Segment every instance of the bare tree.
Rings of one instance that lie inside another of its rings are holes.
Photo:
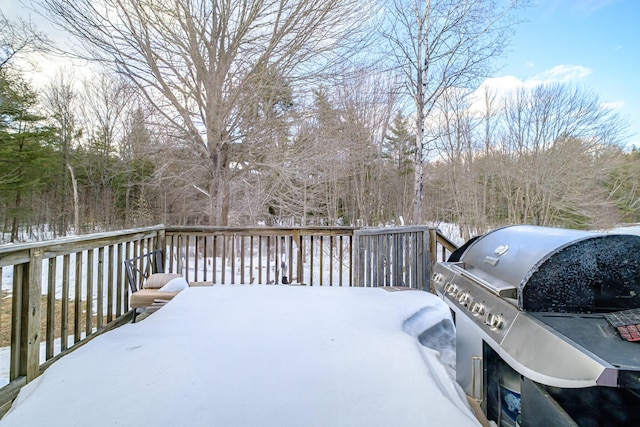
[[[337,88],[336,98],[343,124],[343,132],[338,143],[346,154],[343,158],[343,167],[346,173],[348,186],[341,196],[352,214],[349,222],[352,224],[375,225],[391,219],[385,205],[386,197],[382,195],[383,184],[388,178],[388,172],[384,167],[383,149],[386,134],[392,120],[398,97],[394,88],[395,82],[388,76],[378,70],[360,70],[343,80]]]
[[[461,231],[461,236],[466,240],[473,231],[475,220],[479,215],[476,195],[477,187],[476,182],[475,153],[479,151],[473,137],[473,130],[476,121],[470,113],[469,99],[465,92],[453,88],[444,92],[439,101],[441,114],[434,118],[430,127],[437,124],[437,129],[430,129],[430,135],[440,134],[433,144],[440,156],[449,166],[446,170],[446,177],[447,187],[451,197],[450,205],[452,212]]]
[[[83,151],[82,166],[86,180],[86,214],[100,226],[111,227],[115,219],[115,196],[112,184],[114,177],[122,173],[126,167],[118,156],[122,153],[119,145],[125,136],[127,113],[135,104],[134,92],[129,84],[119,76],[102,73],[90,77],[84,80],[83,90],[81,94],[82,108],[82,119],[84,124],[85,136],[83,143]]]
[[[470,103],[474,100],[463,91],[452,89],[442,95],[438,108],[441,112],[432,122],[439,129],[429,130],[431,135],[440,134],[434,143],[437,155],[432,157],[439,159],[448,166],[439,171],[440,184],[445,185],[449,196],[447,200],[452,221],[458,224],[461,237],[466,240],[475,235],[481,234],[491,227],[495,208],[494,195],[491,191],[491,186],[496,174],[501,172],[493,160],[493,153],[499,142],[496,130],[499,126],[501,118],[496,95],[491,91],[485,88],[479,95],[478,103],[483,107],[480,111]]]
[[[313,104],[308,106],[298,105],[284,116],[293,124],[289,138],[272,135],[280,127],[275,117],[270,120],[272,124],[270,132],[263,132],[262,144],[270,150],[255,150],[258,155],[252,165],[252,174],[246,174],[233,187],[234,200],[239,203],[231,217],[233,221],[242,218],[250,222],[261,220],[267,223],[288,224],[352,224],[359,223],[367,225],[386,221],[389,217],[386,208],[385,190],[388,173],[384,166],[382,154],[382,142],[394,108],[396,97],[388,77],[368,67],[341,71],[342,78],[329,82],[316,92]]]
[[[32,53],[45,51],[51,47],[51,42],[44,34],[37,29],[31,21],[25,20],[20,18],[16,21],[9,20],[0,9],[0,70],[9,66],[15,58],[19,57],[28,61],[28,55]]]
[[[124,210],[124,222],[126,226],[136,226],[151,225],[157,217],[152,213],[158,211],[157,206],[154,202],[154,197],[152,178],[158,160],[152,155],[154,151],[153,146],[157,141],[147,125],[148,117],[140,103],[137,108],[130,109],[127,114],[125,131],[119,149],[119,157],[122,162],[122,169],[120,179],[115,189],[119,207]]]
[[[343,42],[362,28],[362,22],[368,18],[367,5],[355,0],[249,0],[245,1],[179,0],[146,1],[132,0],[36,0],[48,16],[80,39],[90,58],[117,65],[118,71],[130,78],[184,140],[186,145],[200,160],[190,179],[207,199],[209,223],[223,225],[228,221],[230,167],[238,161],[234,156],[233,147],[246,141],[240,125],[246,109],[255,104],[250,99],[273,87],[272,75],[282,76],[292,83],[315,76],[343,58],[340,54]]]
[[[511,17],[514,10],[525,4],[528,0],[512,0],[505,2],[493,0],[389,0],[389,21],[383,27],[383,36],[390,42],[392,59],[404,78],[406,92],[412,100],[416,135],[414,195],[414,223],[422,223],[423,168],[425,159],[432,147],[431,143],[437,136],[427,134],[425,125],[437,112],[438,102],[450,88],[467,89],[474,88],[481,78],[489,77],[491,69],[491,60],[503,52],[516,23]]]
[[[74,87],[75,77],[71,70],[66,69],[58,72],[44,90],[43,104],[56,129],[59,147],[62,157],[62,163],[60,167],[60,175],[62,179],[61,187],[56,195],[59,200],[57,204],[59,210],[58,225],[58,231],[64,235],[68,226],[68,201],[71,195],[69,184],[73,187],[74,213],[74,232],[79,235],[79,214],[77,182],[71,161],[71,152],[81,135],[81,131],[78,121],[79,109],[77,92]],[[67,178],[67,171],[71,174]]]
[[[455,91],[448,91],[442,99],[448,103],[439,116],[440,138],[436,141],[439,157],[429,166],[430,185],[424,187],[433,203],[428,208],[432,217],[460,224],[460,237],[467,238],[506,224],[521,223],[578,228],[605,228],[620,220],[619,207],[625,204],[626,189],[634,189],[628,174],[621,165],[620,146],[627,124],[613,111],[602,106],[596,95],[587,90],[566,85],[549,85],[532,88],[522,88],[506,95],[500,103],[491,92],[484,92],[484,111],[471,110],[463,99],[455,97]]]
[[[609,154],[608,164],[613,166],[606,181],[606,185],[609,195],[608,200],[613,200],[617,207],[624,222],[634,223],[639,221],[640,215],[640,169],[638,165],[640,162],[640,153],[637,148],[633,148],[630,152],[625,152],[621,149],[615,150],[611,150]]]
[[[601,184],[608,173],[603,154],[610,147],[619,146],[627,124],[613,111],[602,106],[597,95],[583,88],[564,85],[541,85],[531,89],[520,89],[506,99],[504,109],[504,132],[501,136],[501,157],[506,163],[500,166],[500,187],[508,207],[509,222],[528,222],[543,225],[561,224],[584,228],[591,221],[604,221],[610,210],[606,208],[608,195]]]

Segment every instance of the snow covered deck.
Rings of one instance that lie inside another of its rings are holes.
[[[448,373],[455,362],[452,321],[447,306],[434,295],[421,291],[388,292],[381,288],[312,287],[301,286],[216,285],[185,290],[164,307],[140,323],[125,325],[98,337],[52,364],[41,376],[23,387],[11,410],[0,422],[2,427],[34,425],[63,426],[151,425],[158,426],[369,426],[478,425],[462,393]]]

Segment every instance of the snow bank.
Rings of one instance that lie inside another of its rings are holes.
[[[186,289],[166,306],[140,323],[126,325],[99,337],[52,365],[41,377],[24,387],[10,411],[0,423],[4,426],[105,426],[109,425],[200,426],[358,426],[478,425],[454,381],[449,376],[439,354],[450,354],[451,334],[449,309],[436,296],[420,291],[389,292],[378,288],[350,288],[238,285]],[[430,340],[423,333],[430,329],[438,339]],[[425,348],[420,342],[444,346],[436,349]]]

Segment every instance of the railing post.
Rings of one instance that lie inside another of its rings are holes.
[[[27,383],[31,381],[39,375],[39,362],[41,334],[42,288],[42,249],[36,248],[30,250],[30,258],[26,274],[22,281],[23,289],[22,305],[23,309],[21,315],[22,319],[21,340],[22,347],[20,353],[20,374],[26,376]]]
[[[421,265],[421,273],[422,289],[425,291],[433,291],[431,288],[431,283],[430,279],[431,275],[432,267],[430,263],[430,250],[432,237],[430,232],[430,228],[422,230],[421,237],[420,257]]]
[[[353,286],[358,287],[362,286],[362,275],[364,272],[364,267],[360,264],[362,264],[362,260],[360,246],[360,234],[359,230],[353,231],[353,238],[352,245],[351,249],[353,254],[353,263],[352,274]]]
[[[24,289],[25,276],[29,276],[26,270],[29,264],[21,264],[13,266],[13,282],[12,305],[12,322],[10,368],[10,380],[12,381],[23,375],[22,364],[23,357],[22,356],[23,316],[21,315],[23,311],[23,307]]]
[[[296,270],[297,280],[298,283],[304,283],[304,268],[303,264],[304,260],[304,254],[303,237],[299,231],[293,231],[293,238],[297,243],[298,249]]]
[[[165,259],[166,257],[168,260],[168,254],[166,248],[166,237],[165,230],[167,230],[163,228],[163,229],[157,231],[157,234],[155,244],[155,250],[162,250],[165,255]],[[163,262],[163,265],[167,266],[166,262]],[[166,261],[166,258],[165,260],[162,261]]]
[[[435,289],[431,281],[431,276],[430,271],[432,271],[433,267],[437,261],[437,228],[429,228],[428,232],[429,246],[429,255],[428,266],[429,270],[426,278],[429,282],[429,288],[430,292],[435,294]]]
[[[429,264],[431,268],[437,261],[437,229],[433,228],[429,228]]]

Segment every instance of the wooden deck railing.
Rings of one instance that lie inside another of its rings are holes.
[[[429,268],[434,262],[445,259],[447,254],[455,250],[455,245],[434,229],[426,227],[410,227],[363,229],[351,227],[310,227],[304,228],[268,227],[167,227],[165,231],[167,254],[167,271],[184,274],[189,282],[208,281],[223,284],[264,284],[301,283],[310,285],[347,286],[404,286],[413,288],[428,289]]]
[[[267,284],[298,283],[310,285],[350,286],[354,285],[352,276],[353,256],[352,250],[355,228],[351,227],[309,227],[305,228],[267,227],[242,228],[238,227],[168,227],[166,231],[167,257],[166,263],[168,271],[183,273],[188,281],[209,281],[222,284]]]
[[[430,265],[445,258],[456,247],[436,230],[425,227],[362,229],[351,227],[308,227],[304,228],[258,227],[249,228],[229,227],[155,227],[66,238],[43,242],[0,246],[0,272],[2,279],[2,297],[0,301],[0,383],[0,415],[5,411],[22,386],[36,377],[53,362],[98,335],[130,320],[129,292],[122,261],[156,249],[165,249],[165,271],[183,273],[189,282],[206,281],[222,284],[265,284],[298,283],[314,286],[404,286],[428,290]]]
[[[0,303],[0,380],[5,386],[0,389],[0,412],[5,409],[18,392],[21,386],[37,377],[47,366],[93,337],[129,320],[128,291],[124,277],[123,260],[154,248],[164,241],[164,226],[159,226],[142,229],[96,234],[35,243],[0,245],[0,271],[2,279],[2,296]]]

